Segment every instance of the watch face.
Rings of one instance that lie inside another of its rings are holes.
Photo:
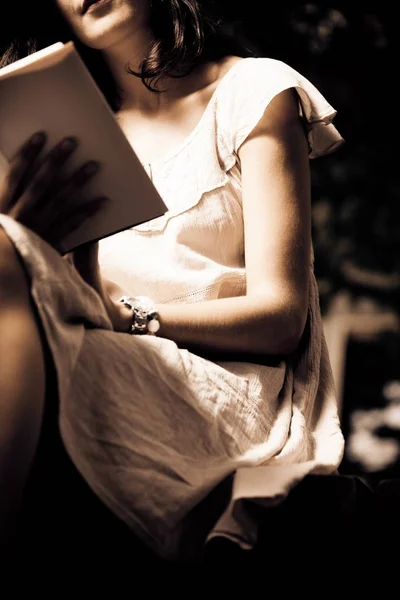
[[[131,333],[138,334],[155,333],[159,328],[158,314],[152,301],[148,298],[144,296],[140,296],[132,297],[124,296],[119,299],[127,306],[130,307],[133,313],[133,316],[131,328]]]
[[[140,296],[138,296],[134,298],[133,307],[138,310],[143,311],[149,311],[153,309],[153,304],[146,297]]]

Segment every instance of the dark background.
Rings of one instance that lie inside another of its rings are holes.
[[[329,317],[335,330],[347,322],[348,332],[343,359],[341,418],[346,441],[346,451],[340,472],[359,474],[372,482],[400,476],[400,339],[398,328],[383,325],[373,333],[351,332],[351,326],[362,313],[367,318],[366,325],[380,322],[380,316],[390,314],[399,317],[400,297],[400,232],[399,129],[396,93],[399,51],[398,20],[394,3],[374,2],[344,2],[318,3],[288,2],[271,4],[249,0],[243,13],[243,3],[228,3],[234,19],[259,54],[284,61],[311,80],[338,112],[335,123],[346,142],[337,152],[311,162],[313,190],[312,196],[315,267],[324,319]]]
[[[237,35],[244,35],[251,47],[260,55],[282,60],[300,72],[316,86],[338,112],[335,123],[346,142],[337,152],[311,162],[315,269],[320,291],[321,308],[325,319],[333,312],[333,322],[340,317],[334,312],[335,300],[344,298],[348,321],[361,311],[366,311],[372,321],[387,311],[399,317],[400,297],[400,239],[399,123],[396,94],[399,50],[396,3],[372,2],[338,2],[324,3],[245,1],[221,0],[225,13]],[[361,473],[373,478],[400,475],[400,387],[395,388],[400,379],[400,340],[398,330],[387,327],[375,335],[363,338],[349,334],[345,350],[341,416],[348,447],[358,443],[358,452],[346,452],[341,472]],[[14,18],[0,20],[0,52],[13,32],[12,21],[29,30],[29,13],[21,2],[9,6]],[[39,13],[44,4],[28,2],[24,5],[46,22],[46,11]],[[389,458],[379,461],[363,460],[362,453],[370,458],[381,449]],[[354,416],[367,414],[371,417],[367,426]],[[358,438],[352,438],[357,421]],[[390,383],[390,399],[385,391]]]
[[[398,66],[399,48],[396,13],[387,2],[348,2],[314,3],[285,2],[270,8],[268,3],[251,0],[246,3],[246,13],[237,3],[233,3],[235,18],[241,23],[245,33],[261,54],[285,61],[312,81],[339,113],[334,122],[347,142],[337,153],[313,162],[314,239],[316,255],[316,273],[319,278],[322,308],[326,312],[330,300],[337,291],[345,289],[355,294],[368,293],[397,308],[399,304],[400,274],[400,223],[398,205],[400,195],[398,139],[399,130],[395,91]],[[355,269],[345,269],[349,262],[370,274],[369,278],[357,278]],[[387,276],[385,283],[378,277],[374,274]],[[367,280],[361,286],[359,279]]]

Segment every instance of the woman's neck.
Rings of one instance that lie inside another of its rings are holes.
[[[152,39],[149,32],[143,30],[120,41],[116,44],[101,51],[109,67],[117,86],[121,93],[122,105],[124,109],[133,109],[145,113],[150,113],[157,112],[167,100],[168,93],[157,94],[147,89],[141,78],[133,75],[126,70],[128,66],[132,71],[139,72],[140,64],[147,55]],[[178,80],[168,78],[168,84],[169,92],[173,93],[174,88],[179,85]],[[167,85],[167,79],[162,79],[159,85],[160,89],[164,89]]]
[[[111,46],[101,51],[109,67],[121,96],[122,105],[120,110],[136,111],[144,115],[153,117],[159,112],[169,108],[175,101],[188,95],[198,92],[218,78],[219,69],[218,62],[210,68],[205,64],[201,65],[186,76],[181,78],[163,77],[154,87],[164,90],[160,95],[147,89],[140,77],[136,77],[127,71],[127,65],[132,71],[139,72],[140,64],[147,55],[152,41],[151,34],[145,30],[135,32],[134,36],[130,35]]]
[[[151,43],[151,37],[144,31],[139,32],[135,32],[135,36],[128,36],[117,43],[102,50],[103,56],[109,67],[117,87],[120,92],[124,106],[148,107],[153,101],[152,97],[157,95],[150,93],[144,85],[141,79],[132,75],[127,72],[127,65],[133,71],[138,72],[140,64],[146,55],[146,51]]]

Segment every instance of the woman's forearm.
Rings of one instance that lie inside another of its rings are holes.
[[[255,296],[239,297],[220,299],[190,304],[179,304],[157,305],[161,325],[159,335],[174,340],[179,346],[209,351],[233,352],[261,354],[285,354],[293,351],[297,345],[304,327],[295,309],[291,310],[279,303],[275,303],[268,299]]]
[[[300,318],[297,309],[285,307],[280,303],[259,297],[244,296],[187,304],[157,304],[160,321],[159,335],[174,341],[180,346],[196,351],[235,353],[266,354],[285,354],[293,351],[297,345],[304,327],[304,319]],[[131,312],[123,304],[118,304],[113,297],[114,311],[113,325],[117,331],[128,332],[132,317]]]

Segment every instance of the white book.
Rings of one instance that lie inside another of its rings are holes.
[[[59,42],[0,69],[0,181],[4,176],[5,169],[9,161],[21,145],[36,131],[44,130],[48,136],[44,153],[66,136],[76,136],[79,141],[78,147],[67,163],[70,172],[89,160],[100,161],[101,171],[84,187],[84,194],[88,199],[105,195],[111,199],[93,216],[85,220],[80,227],[61,241],[58,248],[62,253],[68,252],[87,242],[95,241],[160,216],[166,212],[167,208],[157,190],[118,123],[115,116],[71,41],[65,44]]]

